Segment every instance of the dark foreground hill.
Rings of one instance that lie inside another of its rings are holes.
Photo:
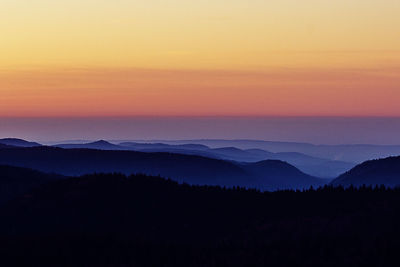
[[[171,266],[255,266],[397,266],[400,262],[398,255],[400,235],[400,191],[363,188],[359,190],[327,187],[323,189],[300,192],[289,191],[266,193],[241,189],[228,190],[217,187],[193,187],[155,177],[112,175],[92,175],[49,183],[11,202],[0,210],[2,217],[0,224],[0,266]]]
[[[61,175],[41,173],[41,172],[29,169],[17,167],[8,166],[4,166],[0,165],[0,205],[7,201],[23,194],[46,183],[64,178]]]
[[[355,186],[370,185],[374,186],[383,184],[383,185],[391,187],[395,187],[400,186],[400,157],[388,157],[390,158],[381,159],[377,160],[367,161],[359,165],[347,172],[340,176],[336,179],[331,182],[334,185],[350,186],[351,185]]]
[[[126,174],[141,173],[149,175],[160,175],[177,181],[191,184],[252,187],[264,190],[289,189],[300,189],[320,186],[330,181],[316,178],[303,173],[289,164],[279,161],[271,160],[255,163],[243,164],[198,156],[167,153],[149,153],[130,151],[115,151],[84,149],[64,149],[44,146],[29,148],[0,148],[0,164],[30,168],[49,173],[57,173],[69,176],[81,175],[91,173],[109,173],[118,172]]]

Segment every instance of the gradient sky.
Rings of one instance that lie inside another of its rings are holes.
[[[251,115],[310,116],[336,115],[345,116],[400,116],[400,0],[269,0],[200,0],[196,1],[172,0],[34,0],[0,0],[0,117],[119,116],[151,115],[156,116]]]

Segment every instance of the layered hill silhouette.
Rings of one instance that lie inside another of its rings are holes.
[[[88,149],[108,150],[130,150],[121,146],[115,145],[111,143],[104,140],[100,140],[98,141],[89,143],[77,144],[63,144],[55,145],[55,147],[57,147],[67,149],[87,148]]]
[[[12,138],[0,139],[0,164],[6,164],[30,168],[52,173],[59,173],[63,175],[79,175],[97,172],[120,172],[125,174],[140,173],[170,177],[180,182],[186,182],[192,184],[201,184],[231,186],[241,186],[258,188],[264,190],[289,189],[301,189],[326,184],[329,180],[322,180],[305,174],[294,167],[281,161],[283,159],[294,164],[303,171],[312,166],[328,169],[335,163],[339,165],[335,170],[342,168],[344,173],[331,182],[334,186],[340,185],[344,186],[379,185],[394,187],[399,185],[399,157],[393,157],[379,160],[367,161],[346,172],[343,162],[328,161],[295,152],[285,152],[273,153],[260,149],[239,149],[234,147],[212,148],[199,144],[180,144],[172,145],[161,143],[140,143],[126,142],[116,145],[103,140],[91,143],[56,145],[65,149],[43,146],[38,143]],[[257,159],[267,157],[271,159],[255,162],[251,162]],[[240,163],[233,161],[242,159]],[[349,164],[346,168],[351,169]]]
[[[389,157],[389,158],[367,161],[359,165],[335,179],[331,183],[336,186],[340,185],[346,187],[351,185],[356,186],[360,186],[364,185],[369,186],[384,185],[390,187],[396,187],[400,186],[400,157]]]
[[[139,173],[150,175],[160,175],[181,182],[185,182],[190,184],[232,186],[240,186],[257,188],[262,190],[291,189],[302,189],[325,184],[329,180],[316,178],[305,174],[289,164],[280,161],[270,160],[254,163],[239,163],[191,155],[164,153],[150,153],[130,151],[83,149],[66,149],[42,146],[29,148],[25,147],[5,148],[0,149],[0,164],[31,168],[45,172],[71,176],[92,173],[111,173],[118,172],[126,174]]]
[[[329,178],[333,178],[349,170],[356,165],[355,163],[331,160],[313,157],[297,152],[284,152],[274,153],[260,149],[241,149],[234,147],[229,147],[211,148],[204,145],[196,144],[178,144],[174,145],[161,143],[150,143],[122,142],[117,145],[102,140],[97,142],[77,144],[60,144],[55,146],[68,149],[75,148],[83,148],[107,150],[130,150],[144,152],[164,152],[191,155],[196,155],[213,158],[241,162],[256,162],[266,160],[279,160],[284,161],[298,168],[302,171],[313,176]]]
[[[269,151],[274,153],[285,152],[296,152],[305,154],[314,157],[339,161],[350,162],[359,164],[367,160],[392,156],[396,156],[400,155],[400,145],[384,145],[362,144],[325,145],[317,145],[308,143],[288,142],[265,141],[261,140],[234,140],[212,139],[199,139],[197,140],[177,140],[173,141],[169,140],[155,140],[152,142],[160,142],[168,144],[178,144],[189,143],[206,145],[212,148],[225,147],[235,147],[241,149],[253,149],[255,148]]]
[[[32,147],[41,146],[41,144],[34,142],[30,142],[22,139],[12,138],[3,138],[5,139],[0,139],[0,144],[5,145],[20,147]]]
[[[395,266],[399,264],[398,254],[400,233],[400,191],[394,190],[363,188],[359,190],[328,187],[301,192],[287,191],[261,193],[257,191],[240,188],[230,189],[208,186],[191,186],[156,177],[137,175],[128,177],[120,174],[96,174],[50,182],[32,190],[0,207],[1,218],[0,223],[0,265],[7,266],[220,266],[388,266],[388,262]],[[25,178],[32,181],[31,171],[27,171]]]

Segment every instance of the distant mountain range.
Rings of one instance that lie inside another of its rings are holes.
[[[374,157],[383,158],[387,155],[396,155],[398,146],[363,145],[319,146],[303,143],[277,142],[246,140],[203,140],[169,141],[150,143],[128,142],[111,143],[107,141],[101,140],[96,142],[77,144],[72,143],[55,145],[57,147],[67,149],[85,149],[127,152],[132,151],[150,153],[158,158],[166,153],[172,157],[185,158],[207,158],[212,162],[223,162],[239,168],[247,173],[253,173],[247,169],[252,168],[257,164],[248,164],[267,161],[270,165],[272,159],[286,162],[312,177],[340,177],[332,183],[337,184],[352,184],[359,185],[363,183],[352,177],[352,182],[345,182],[350,175],[354,176],[355,170],[359,170],[360,166],[353,169],[357,164],[353,162],[348,162],[326,159],[308,155],[298,152],[270,152],[266,150],[252,147],[260,147],[269,148],[276,151],[291,149],[305,151],[338,158],[364,158],[373,159]],[[136,166],[131,168],[127,167],[130,163],[126,162],[120,164],[118,170],[127,174],[139,171],[145,171],[149,174],[157,175],[162,173],[169,177],[177,176],[183,182],[183,176],[190,178],[190,182],[198,182],[204,178],[199,179],[193,174],[187,174],[183,170],[177,171],[165,170],[155,159],[150,165],[142,168]],[[41,144],[13,138],[0,139],[0,148],[5,149],[14,147],[32,148],[41,146]],[[67,175],[78,175],[92,171],[99,171],[98,163],[82,167],[82,171],[70,171],[79,169],[72,166],[67,173],[66,168],[60,173]],[[260,184],[258,176],[262,174],[252,175],[246,183],[242,183],[243,178],[235,174],[231,176],[232,180],[239,179],[241,185]],[[208,175],[209,179],[203,183],[219,184],[218,178]],[[283,178],[280,183],[274,182],[273,188],[281,187],[286,188],[287,184]],[[104,171],[113,171],[109,164],[105,163]],[[57,168],[48,168],[43,171],[59,172]],[[379,184],[379,182],[365,180],[365,184]],[[230,146],[218,147],[224,145],[235,145],[242,148]],[[224,184],[228,185],[226,177],[223,177]],[[393,185],[388,179],[384,184]],[[192,169],[197,163],[191,162]],[[36,169],[34,165],[27,166]],[[370,174],[368,179],[374,179]],[[305,185],[314,184],[306,182]],[[385,170],[378,172],[383,174]],[[301,183],[295,186],[302,186]],[[267,177],[272,181],[272,177]]]
[[[40,144],[35,142],[31,142],[20,139],[14,138],[3,138],[5,139],[0,139],[0,144],[12,146],[23,147],[28,147],[43,146]]]
[[[268,160],[255,163],[241,163],[210,158],[194,155],[188,155],[168,153],[151,153],[131,151],[84,149],[66,149],[42,146],[43,147],[9,147],[0,149],[0,164],[30,168],[49,173],[55,173],[72,176],[93,173],[111,173],[118,172],[126,174],[141,173],[149,175],[160,175],[181,182],[204,185],[239,186],[257,188],[263,190],[290,189],[301,189],[326,184],[330,180],[317,178],[306,174],[289,164],[281,161],[273,160]]]
[[[191,155],[197,155],[211,158],[242,162],[256,162],[266,160],[279,160],[284,161],[298,168],[302,171],[313,176],[328,178],[334,178],[355,166],[355,163],[331,160],[313,157],[297,152],[286,152],[274,153],[260,149],[241,149],[234,147],[208,148],[208,146],[196,144],[176,144],[176,145],[160,143],[148,143],[126,142],[115,144],[102,140],[97,142],[78,144],[59,144],[54,146],[67,149],[78,148],[82,148],[108,150],[129,150],[145,152],[164,152]]]
[[[395,187],[400,186],[400,157],[389,157],[389,158],[367,161],[359,165],[347,172],[332,181],[332,184],[336,186],[341,185],[346,187],[351,185],[356,186],[360,186],[364,185],[369,186],[384,185],[390,187]]]
[[[274,153],[285,152],[296,152],[319,158],[341,161],[356,163],[360,163],[368,160],[400,155],[400,145],[379,145],[361,144],[339,145],[316,145],[307,143],[285,142],[266,141],[256,140],[226,140],[212,139],[196,140],[160,140],[142,141],[145,142],[159,142],[167,144],[181,144],[185,143],[200,144],[208,146],[212,148],[227,147],[235,147],[241,149],[253,149],[255,148],[269,151]]]
[[[130,149],[122,147],[122,146],[115,145],[103,140],[99,140],[99,141],[87,143],[79,144],[64,144],[54,145],[54,147],[57,147],[67,149],[73,149],[84,148],[89,149],[108,150],[130,150]]]
[[[361,144],[327,145],[316,145],[308,143],[284,142],[253,140],[193,139],[195,140],[162,140],[114,141],[110,142],[118,146],[113,148],[106,141],[91,143],[99,149],[121,149],[128,147],[138,150],[147,149],[153,150],[168,149],[174,149],[187,151],[192,150],[196,152],[219,148],[235,148],[249,152],[255,152],[252,150],[259,150],[271,153],[294,152],[320,159],[337,161],[355,164],[358,164],[368,160],[400,155],[400,145],[383,145]],[[17,146],[36,146],[41,144],[33,142],[29,142],[19,139],[9,138],[7,139],[0,139],[0,143]],[[87,147],[90,142],[79,142],[71,141],[65,144],[60,144],[55,146],[67,148],[78,148]],[[258,161],[254,155],[247,155],[248,159],[245,161]],[[245,157],[241,155],[239,161]],[[219,151],[214,151],[214,154]]]

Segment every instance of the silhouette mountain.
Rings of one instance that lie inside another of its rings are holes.
[[[205,145],[212,148],[229,147],[235,147],[241,149],[260,149],[275,153],[282,152],[296,152],[305,154],[314,157],[338,161],[350,162],[358,164],[364,161],[374,159],[400,155],[400,145],[383,145],[361,144],[339,145],[316,145],[307,143],[287,142],[281,142],[257,140],[234,140],[212,139],[197,140],[156,140],[153,142],[160,142],[173,145],[188,143]]]
[[[164,152],[185,154],[192,155],[198,155],[215,158],[222,159],[237,161],[242,162],[254,162],[263,160],[267,159],[264,156],[254,155],[243,150],[233,147],[228,147],[213,149],[203,145],[193,144],[186,144],[172,145],[160,143],[141,143],[125,142],[118,145],[128,147],[135,151],[150,152]]]
[[[46,172],[72,176],[93,173],[109,173],[118,172],[126,174],[139,173],[150,175],[158,175],[191,184],[252,187],[266,190],[287,189],[285,188],[300,189],[307,188],[311,186],[320,186],[330,181],[317,178],[305,174],[287,163],[276,161],[265,161],[254,164],[239,163],[191,155],[164,153],[150,153],[131,151],[80,149],[65,149],[45,146],[29,148],[6,148],[0,149],[0,164],[31,168]],[[268,172],[275,170],[273,174]],[[295,181],[294,186],[290,184]]]
[[[266,160],[282,160],[300,169],[301,171],[313,176],[328,178],[333,178],[349,170],[357,164],[353,163],[318,158],[295,152],[288,152],[274,153],[259,149],[249,149],[245,150],[234,147],[225,147],[212,149],[204,145],[194,144],[181,144],[173,145],[161,143],[149,143],[123,142],[115,145],[105,141],[98,141],[98,142],[83,144],[60,144],[55,146],[68,149],[75,148],[83,148],[107,150],[130,150],[144,152],[163,152],[179,154],[194,155],[218,159],[242,162],[256,162]]]
[[[2,216],[0,223],[0,266],[211,266],[256,266],[398,266],[400,261],[398,256],[400,232],[400,190],[394,190],[363,188],[359,190],[328,187],[301,192],[285,191],[263,193],[242,188],[226,189],[220,187],[179,185],[175,182],[157,177],[138,175],[128,177],[118,174],[98,174],[66,179],[45,184],[9,202],[0,209]],[[266,166],[256,163],[261,170]]]
[[[89,149],[108,150],[129,150],[121,146],[115,145],[111,143],[104,140],[100,140],[98,141],[89,143],[79,144],[59,144],[54,146],[57,147],[67,149],[72,149],[85,148]]]
[[[274,153],[260,149],[245,149],[245,150],[234,147],[227,147],[213,148],[213,149],[203,145],[187,144],[170,145],[161,143],[149,144],[151,143],[133,143],[125,142],[118,145],[129,147],[136,151],[149,152],[165,152],[186,154],[193,155],[198,155],[227,160],[231,160],[241,162],[256,162],[266,160],[279,160],[284,161],[300,169],[301,171],[313,176],[329,178],[333,178],[349,170],[356,165],[355,163],[319,158],[310,156],[296,152],[282,152]],[[201,146],[200,149],[196,150],[196,146]]]
[[[119,143],[119,147],[120,146],[124,147],[124,149],[128,148],[133,151],[148,152],[152,153],[161,152],[179,154],[191,155],[195,155],[212,158],[219,159],[224,159],[209,150],[211,149],[206,146],[194,144],[171,145],[160,143],[144,143],[126,142],[124,143]]]
[[[35,142],[31,142],[20,139],[14,138],[3,138],[5,139],[0,139],[0,144],[12,146],[21,147],[30,147],[43,146],[40,144]]]
[[[279,160],[284,161],[292,165],[301,170],[301,171],[314,176],[330,178],[335,177],[349,170],[355,166],[355,163],[340,161],[319,158],[306,155],[301,153],[295,152],[282,152],[274,153],[270,152],[260,149],[249,149],[245,150],[241,150],[247,153],[251,153],[253,157],[271,160]]]
[[[207,150],[210,148],[206,146],[198,144],[190,144],[172,145],[161,143],[147,143],[127,142],[123,142],[118,144],[121,146],[128,147],[129,147],[133,149],[134,150],[147,149],[167,149],[171,148],[185,150]]]
[[[336,186],[340,185],[346,187],[351,185],[359,187],[360,186],[365,185],[369,186],[384,185],[388,187],[395,187],[400,186],[400,157],[389,157],[389,158],[367,161],[359,165],[335,179],[331,183]]]
[[[243,164],[248,173],[252,174],[252,176],[258,177],[262,177],[279,189],[291,189],[304,188],[304,181],[310,181],[310,184],[320,186],[324,184],[319,182],[322,180],[315,180],[311,182],[310,180],[310,176],[301,172],[295,167],[285,162],[277,160],[266,160],[254,163]],[[281,178],[284,177],[284,179]]]

